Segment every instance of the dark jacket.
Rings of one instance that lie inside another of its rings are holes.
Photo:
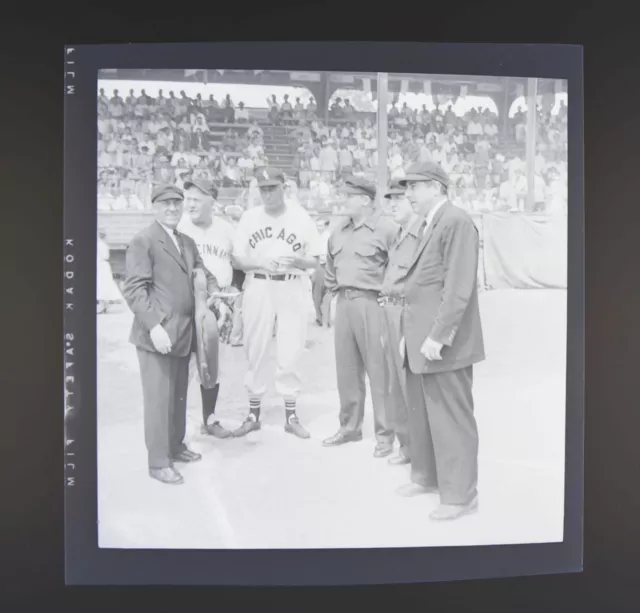
[[[408,270],[403,292],[407,303],[403,310],[402,327],[411,371],[415,373],[431,373],[455,370],[482,361],[485,357],[478,298],[477,277],[479,250],[479,238],[477,229],[472,219],[465,211],[447,202],[437,212],[418,245],[415,254],[407,261]],[[420,352],[421,346],[428,337],[444,345],[441,352],[442,361],[428,361]]]
[[[193,240],[184,234],[179,234],[184,250],[184,259],[180,254],[171,238],[159,223],[155,222],[135,236],[128,247],[126,257],[126,275],[123,287],[123,295],[134,314],[134,318],[129,341],[141,349],[156,352],[150,337],[150,330],[161,323],[171,339],[172,349],[168,355],[185,357],[190,353],[194,346],[194,321],[195,303],[193,287],[193,271],[197,268],[204,269],[207,279],[207,288],[209,292],[219,289],[215,277],[206,269]]]

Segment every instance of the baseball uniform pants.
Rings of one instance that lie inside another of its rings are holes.
[[[277,317],[275,391],[286,400],[296,400],[300,393],[301,385],[299,369],[305,346],[308,320],[308,280],[301,275],[292,275],[289,279],[281,280],[248,278],[244,291],[242,312],[244,332],[244,347],[248,362],[248,369],[245,379],[245,385],[250,399],[261,399],[267,391],[267,386],[273,376],[270,364],[270,348],[275,323]]]

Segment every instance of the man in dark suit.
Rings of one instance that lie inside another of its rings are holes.
[[[439,165],[427,162],[412,164],[400,183],[407,187],[407,195],[423,219],[417,249],[410,260],[404,287],[405,302],[402,315],[400,350],[407,370],[407,393],[409,402],[411,482],[398,492],[406,496],[439,491],[441,504],[431,515],[432,519],[443,520],[454,519],[477,510],[478,438],[472,391],[472,367],[485,358],[477,288],[477,272],[479,252],[479,235],[471,217],[447,200],[448,176]]]
[[[123,288],[125,299],[135,315],[129,340],[137,347],[143,391],[145,439],[148,452],[149,472],[151,477],[168,484],[180,484],[184,479],[174,467],[174,462],[193,462],[201,459],[200,455],[188,449],[183,441],[186,427],[186,402],[190,354],[195,348],[193,272],[198,268],[203,269],[207,278],[207,289],[210,294],[219,289],[215,278],[205,267],[193,240],[175,229],[183,214],[184,192],[174,185],[162,185],[155,188],[151,196],[156,220],[132,239],[126,254],[126,276]]]

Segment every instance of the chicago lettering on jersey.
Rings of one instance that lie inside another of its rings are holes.
[[[273,238],[273,229],[271,226],[267,226],[252,233],[248,243],[253,250],[260,241]],[[283,227],[275,238],[278,240],[282,240],[291,246],[294,252],[298,250],[302,247],[301,243],[297,241],[297,236],[295,233],[287,232]]]

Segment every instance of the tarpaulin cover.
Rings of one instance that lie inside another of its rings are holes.
[[[538,216],[522,214],[496,213],[483,215],[480,225],[484,243],[483,260],[486,289],[520,289],[567,288],[567,216]]]

